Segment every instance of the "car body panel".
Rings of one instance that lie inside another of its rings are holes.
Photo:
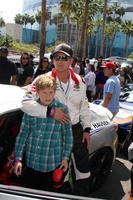
[[[12,86],[1,84],[0,85],[1,98],[0,101],[0,117],[3,114],[13,111],[20,109],[22,105],[21,103],[22,99],[25,94],[25,90],[17,86]]]
[[[116,116],[115,115],[114,121],[119,124],[125,124],[132,123],[133,119],[133,103],[124,102],[120,102],[120,109]]]
[[[92,120],[92,124],[90,134],[90,141],[88,151],[88,157],[93,160],[93,156],[97,153],[102,149],[105,148],[106,151],[106,147],[110,149],[113,154],[113,157],[115,157],[115,144],[117,137],[117,124],[111,120],[112,116],[111,112],[99,105],[97,105],[90,103],[90,112],[89,110]],[[16,86],[4,85],[0,85],[0,90],[2,93],[2,95],[0,99],[0,119],[6,119],[6,117],[10,119],[14,118],[14,122],[15,121],[20,125],[17,129],[16,135],[18,134],[21,121],[21,119],[23,113],[21,110],[21,113],[20,110],[22,105],[21,103],[23,98],[26,93],[26,89]],[[81,173],[77,170],[78,171],[75,171],[76,175],[78,174],[77,179],[85,177],[83,173]],[[17,114],[20,112],[20,115],[20,116]],[[20,118],[20,119],[16,118],[19,116]],[[10,143],[10,140],[7,141]],[[2,128],[2,124],[0,127]],[[0,122],[4,123],[1,121],[0,121]]]
[[[17,54],[11,54],[9,53],[7,57],[9,60],[15,63],[20,63],[20,61],[21,55]]]
[[[50,200],[99,200],[95,198],[93,198],[85,197],[81,196],[61,194],[60,193],[50,192],[39,190],[24,188],[16,186],[8,186],[0,185],[0,199],[3,200],[22,200],[35,200],[39,199]]]
[[[90,114],[92,119],[91,136],[92,139],[91,140],[89,149],[90,153],[101,147],[106,145],[107,144],[111,144],[112,147],[112,140],[107,132],[113,133],[112,132],[114,131],[115,133],[115,126],[113,122],[111,122],[112,115],[111,112],[108,111],[108,109],[104,108],[103,107],[98,105],[90,104]],[[26,93],[26,90],[17,86],[13,86],[5,85],[0,84],[0,90],[2,94],[2,98],[0,100],[0,116],[6,113],[15,111],[20,109],[22,105],[21,103],[23,98]],[[97,137],[99,138],[101,137],[102,139],[102,143],[101,140],[95,142],[95,138]],[[111,131],[107,131],[108,128]],[[105,137],[106,139],[103,138]],[[105,136],[106,134],[106,138]],[[96,145],[96,149],[95,147]]]
[[[91,138],[89,146],[89,152],[90,154],[103,147],[108,146],[112,148],[114,152],[115,148],[114,144],[117,137],[116,132],[117,124],[111,121],[112,116],[111,112],[99,105],[95,105],[91,103],[90,106],[92,122],[91,133]]]
[[[117,130],[118,136],[118,141],[121,147],[121,150],[128,160],[128,148],[133,141],[133,84],[130,83],[125,86],[121,88],[120,99],[119,105],[120,105],[119,111],[113,119],[113,123],[114,121],[117,125],[118,123],[118,132]],[[99,104],[101,103],[102,99],[98,99],[94,101],[94,103]]]

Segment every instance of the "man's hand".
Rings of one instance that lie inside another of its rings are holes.
[[[55,108],[54,116],[53,116],[56,120],[60,121],[61,124],[64,124],[70,122],[70,119],[68,115],[64,113],[62,109],[58,108]]]
[[[82,142],[87,144],[87,149],[89,147],[90,139],[90,134],[87,132],[83,132],[83,138]]]
[[[66,172],[68,168],[68,161],[66,160],[62,160],[61,164],[59,168],[59,169],[63,169],[64,172]]]

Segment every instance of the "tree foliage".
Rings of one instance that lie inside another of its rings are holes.
[[[1,36],[0,39],[0,46],[12,47],[10,46],[12,46],[13,38],[7,34],[5,36]]]
[[[0,19],[0,27],[1,27],[5,26],[5,22],[3,18],[1,16]]]

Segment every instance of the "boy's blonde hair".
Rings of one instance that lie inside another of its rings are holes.
[[[56,90],[56,81],[51,75],[43,74],[41,75],[37,78],[37,79],[35,83],[36,89],[37,91],[42,89],[49,88],[54,88],[52,89]]]

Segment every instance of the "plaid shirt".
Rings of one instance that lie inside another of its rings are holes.
[[[44,172],[52,171],[53,170],[60,165],[61,161],[64,159],[69,159],[72,148],[73,142],[72,130],[71,125],[70,123],[66,124],[63,125],[53,118],[39,118],[24,114],[22,121],[20,133],[18,135],[16,139],[15,148],[15,160],[22,160],[24,154],[25,154],[26,164],[29,167],[37,171]],[[65,111],[63,112],[68,113],[68,111],[66,107],[61,103],[55,100],[51,103],[52,108],[53,107],[60,107]]]

